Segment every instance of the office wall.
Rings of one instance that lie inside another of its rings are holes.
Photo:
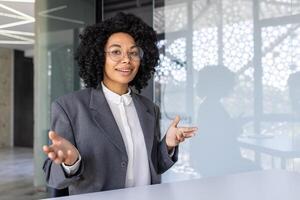
[[[13,75],[12,77],[13,63],[13,51],[9,49],[0,48],[0,147],[8,147],[12,145],[12,111],[13,107],[12,102],[12,81]]]

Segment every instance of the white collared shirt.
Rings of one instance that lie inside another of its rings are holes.
[[[151,180],[149,164],[146,146],[143,133],[137,113],[132,98],[130,94],[131,90],[129,89],[128,93],[121,95],[116,94],[110,90],[101,82],[104,95],[108,103],[122,136],[125,145],[128,158],[127,172],[126,175],[125,187],[129,187],[147,185],[151,184]],[[63,167],[68,174],[75,174],[79,167],[80,161],[79,159],[74,165],[70,167],[63,164]],[[77,164],[77,167],[73,167]]]

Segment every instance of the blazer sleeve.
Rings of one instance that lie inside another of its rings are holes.
[[[47,158],[44,163],[43,168],[48,186],[58,189],[62,189],[67,187],[74,182],[78,181],[80,178],[83,171],[83,164],[81,163],[79,170],[74,175],[70,176],[67,175],[64,170],[62,166],[54,163],[53,161],[48,158]],[[55,131],[55,132],[69,141],[76,147],[75,136],[74,138],[74,133],[71,122],[67,114],[59,102],[56,101],[52,103],[51,110],[51,130]]]
[[[178,159],[178,146],[176,147],[174,153],[172,157],[169,154],[166,143],[166,136],[163,137],[161,141],[160,139],[161,137],[160,124],[160,120],[161,114],[160,116],[160,111],[159,107],[155,105],[155,109],[156,125],[155,131],[157,135],[156,136],[158,137],[156,137],[159,143],[158,148],[158,173],[161,174],[163,173],[173,166]]]

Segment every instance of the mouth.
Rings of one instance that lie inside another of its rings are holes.
[[[128,68],[119,68],[121,69],[116,69],[117,71],[124,72],[129,72],[134,71],[132,69]]]
[[[119,71],[117,72],[121,73],[121,75],[126,75],[124,76],[129,75],[133,72],[133,69],[129,68],[118,68],[114,70]]]

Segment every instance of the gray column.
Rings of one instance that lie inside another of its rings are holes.
[[[0,147],[11,147],[12,145],[13,133],[13,119],[12,121],[13,114],[12,116],[13,110],[13,97],[12,99],[13,91],[13,51],[9,49],[0,48]]]
[[[42,166],[44,161],[46,157],[42,151],[42,146],[48,142],[47,135],[49,125],[49,111],[50,99],[48,77],[48,73],[52,73],[48,71],[47,58],[47,44],[46,35],[41,31],[46,29],[47,24],[45,19],[41,24],[41,19],[38,15],[38,11],[45,10],[47,6],[44,1],[37,1],[35,4],[35,12],[36,20],[35,31],[36,39],[34,51],[35,55],[34,60],[34,174],[34,186],[41,186],[45,184],[44,178],[44,174],[42,170]]]

